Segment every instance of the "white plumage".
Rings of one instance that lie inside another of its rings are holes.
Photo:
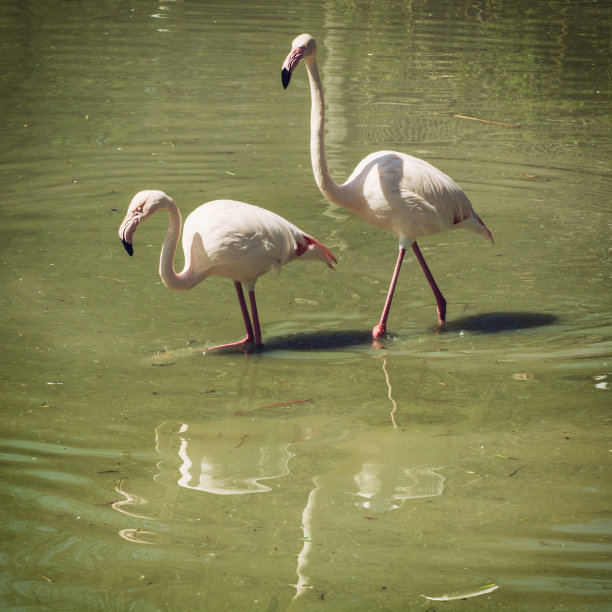
[[[468,198],[452,179],[424,160],[400,152],[380,151],[369,155],[360,162],[342,187],[353,190],[351,209],[364,220],[376,226],[396,233],[402,242],[409,246],[412,241],[418,238],[461,227],[489,236],[488,230],[474,213]]]

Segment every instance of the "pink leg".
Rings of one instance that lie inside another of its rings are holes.
[[[258,348],[262,348],[263,346],[261,338],[261,333],[259,319],[254,290],[249,291],[249,298],[251,310],[253,325],[255,346]]]
[[[437,305],[437,310],[440,326],[444,325],[446,312],[446,301],[436,283],[417,243],[413,241],[412,248],[430,286],[436,299]],[[386,332],[386,324],[397,281],[406,250],[403,247],[399,252],[398,258],[393,275],[388,293],[379,324],[374,327],[372,334],[374,339],[382,337]]]
[[[436,283],[432,275],[416,242],[412,242],[412,246],[413,250],[420,264],[432,290],[436,299],[437,305],[437,310],[440,326],[444,325],[446,312],[446,301]]]
[[[373,338],[379,338],[386,333],[386,324],[396,285],[406,249],[401,247],[398,257],[388,293],[381,317],[378,325],[374,326],[372,334]]]
[[[261,343],[259,327],[259,322],[256,323],[257,333],[259,337],[259,342],[254,343],[255,337],[244,295],[241,283],[236,281],[235,287],[239,303],[245,326],[247,334],[245,338],[238,342],[225,344],[207,348],[202,352],[206,352],[214,350],[238,348],[250,352],[257,345],[259,346]],[[252,306],[254,302],[254,293],[251,302]],[[255,309],[255,317],[257,313]],[[250,292],[250,295],[254,292]]]

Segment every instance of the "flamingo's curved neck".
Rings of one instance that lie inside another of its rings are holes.
[[[312,166],[316,183],[323,194],[328,200],[341,206],[348,206],[342,187],[335,182],[331,176],[327,163],[325,151],[324,135],[325,109],[323,91],[317,65],[315,58],[306,58],[306,65],[310,83],[311,95],[311,138],[310,142]]]
[[[169,226],[161,249],[159,273],[165,286],[169,289],[177,291],[182,291],[190,289],[199,281],[194,278],[193,270],[186,260],[185,267],[181,273],[176,273],[174,267],[174,259],[180,235],[182,223],[181,215],[178,207],[173,200],[168,199],[163,202],[162,207],[166,209],[169,215]]]

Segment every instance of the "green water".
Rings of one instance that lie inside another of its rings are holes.
[[[610,531],[609,428],[612,367],[610,268],[611,12],[606,2],[301,2],[49,2],[7,1],[0,24],[2,59],[2,311],[1,561],[0,602],[5,610],[559,610],[609,610]],[[424,239],[420,245],[448,302],[446,332],[436,333],[435,300],[413,256],[404,263],[383,346],[374,348],[368,335],[378,319],[397,254],[396,238],[325,202],[314,183],[309,158],[309,88],[303,65],[283,91],[280,68],[296,34],[316,36],[327,105],[327,146],[331,172],[341,182],[366,153],[391,147],[426,159],[458,181],[495,237],[495,245],[464,231]],[[243,337],[243,327],[231,282],[213,277],[186,294],[164,288],[156,270],[167,221],[159,214],[137,231],[135,257],[126,256],[116,233],[132,195],[148,188],[163,189],[188,213],[204,201],[232,197],[279,213],[326,244],[340,260],[335,273],[318,264],[294,263],[259,280],[257,288],[265,351],[258,355],[197,353],[193,350]],[[498,586],[471,599],[442,602],[425,598],[477,593]]]

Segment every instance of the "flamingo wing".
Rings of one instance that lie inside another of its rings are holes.
[[[406,154],[390,151],[381,151],[370,155],[363,159],[343,186],[360,194],[363,203],[353,209],[356,214],[373,225],[396,233],[404,245],[421,237],[460,227],[472,230],[491,238],[489,230],[475,213],[467,196],[451,178],[427,162]]]
[[[252,285],[257,278],[272,270],[278,271],[284,265],[299,256],[312,254],[328,263],[330,259],[335,262],[332,254],[319,242],[282,217],[268,210],[248,204],[231,200],[215,200],[200,206],[186,219],[183,236],[183,246],[187,265],[193,266],[197,274],[204,277],[212,274]]]

